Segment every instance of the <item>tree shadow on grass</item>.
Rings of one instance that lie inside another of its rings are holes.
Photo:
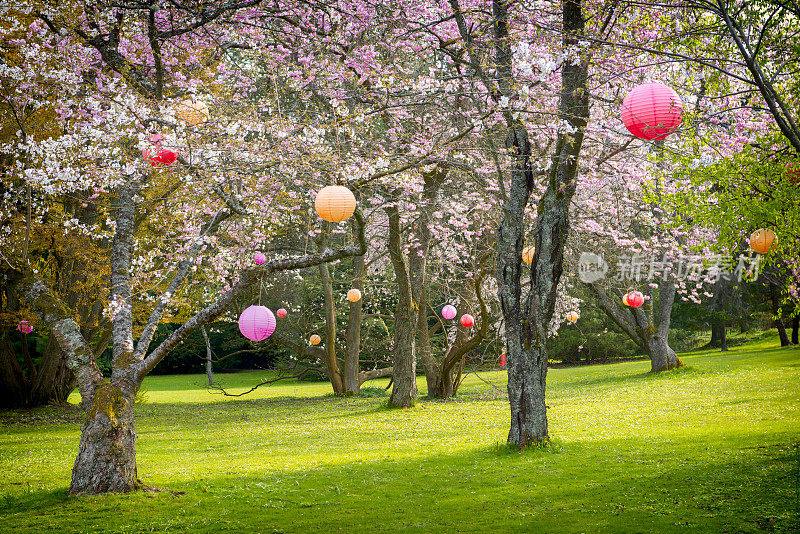
[[[554,439],[550,446],[518,452],[499,443],[470,449],[468,444],[457,444],[462,449],[452,453],[427,454],[417,449],[408,449],[408,456],[398,456],[397,451],[377,447],[369,457],[320,465],[313,462],[300,469],[243,470],[233,474],[216,476],[224,467],[209,465],[207,476],[167,485],[187,495],[161,494],[154,496],[141,492],[125,495],[69,497],[64,489],[0,493],[2,529],[35,531],[34,525],[54,532],[73,531],[139,532],[148,530],[190,532],[297,532],[332,531],[361,532],[432,531],[463,532],[572,532],[576,531],[651,532],[690,530],[701,532],[752,531],[766,527],[787,533],[798,525],[794,507],[798,497],[793,491],[794,451],[789,443],[786,447],[718,449],[714,454],[694,461],[690,456],[691,446],[676,440],[654,446],[645,441],[623,443],[619,441],[565,442]]]

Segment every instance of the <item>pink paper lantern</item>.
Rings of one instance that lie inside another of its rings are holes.
[[[472,315],[468,314],[465,314],[461,316],[460,321],[461,325],[467,328],[471,327],[474,323],[474,319]]]
[[[661,140],[678,128],[682,121],[682,103],[680,97],[669,87],[656,81],[636,86],[624,99],[621,112],[622,121],[631,134],[639,138],[647,140]]]
[[[441,312],[443,317],[444,318],[449,320],[454,318],[455,317],[457,312],[455,307],[451,305],[448,304],[443,307]]]
[[[28,334],[32,332],[33,331],[33,327],[31,326],[27,320],[23,320],[21,321],[20,321],[17,328],[20,332],[24,334]]]
[[[260,341],[267,338],[274,332],[276,325],[276,320],[271,310],[263,306],[253,305],[242,312],[239,319],[239,328],[241,333],[246,337],[252,341]]]
[[[284,318],[286,317],[288,313],[286,309],[282,308],[279,308],[276,313],[278,318]]]
[[[259,252],[254,255],[254,261],[257,265],[261,265],[265,263],[266,261],[266,257],[263,253]]]

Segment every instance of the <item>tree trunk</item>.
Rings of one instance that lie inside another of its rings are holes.
[[[210,342],[205,326],[201,326],[201,330],[205,343],[206,347],[206,351],[205,368],[208,380],[208,386],[213,386],[214,384],[213,366],[212,359],[212,352]]]
[[[359,373],[360,369],[360,334],[362,315],[363,293],[363,280],[365,272],[365,257],[361,255],[353,258],[354,266],[354,278],[352,287],[362,292],[362,299],[349,303],[349,312],[347,330],[347,341],[344,370],[345,393],[350,395],[360,393]]]
[[[718,322],[712,320],[711,327],[711,338],[709,342],[706,346],[709,348],[713,348],[719,346],[721,341],[721,334],[720,332],[721,328],[725,328]]]
[[[774,323],[778,331],[779,336],[781,345],[783,347],[791,345],[791,343],[787,334],[784,322],[781,318],[776,318]]]
[[[417,321],[417,312],[413,304],[411,284],[406,258],[403,254],[399,212],[396,203],[385,208],[389,222],[389,237],[388,241],[389,253],[398,287],[397,292],[398,302],[395,314],[393,358],[393,384],[390,404],[394,407],[410,407],[417,396],[415,349],[415,337]]]
[[[96,389],[92,404],[82,428],[78,455],[73,468],[71,485],[69,490],[70,494],[97,494],[111,492],[129,492],[142,486],[137,475],[135,448],[136,436],[132,409],[138,385],[128,380],[125,387],[105,382]]]
[[[720,345],[721,351],[728,351],[727,338],[727,330],[725,325],[723,324],[721,328],[720,335]]]
[[[418,316],[417,321],[418,355],[425,371],[428,394],[434,389],[437,378],[437,363],[431,351],[428,323],[427,262],[430,246],[431,233],[429,225],[430,210],[439,206],[441,187],[448,173],[448,168],[437,165],[431,172],[421,172],[423,180],[423,204],[420,212],[420,216],[413,228],[417,244],[411,249],[409,263],[413,301],[416,303]]]
[[[791,342],[795,345],[800,344],[799,336],[800,330],[800,316],[798,316],[793,318],[792,323],[792,331]]]
[[[332,285],[328,263],[321,263],[318,267],[324,291],[324,304],[326,320],[325,339],[325,356],[324,360],[327,372],[335,395],[343,395],[345,391],[343,376],[336,355],[336,331],[337,329],[335,304]]]
[[[28,401],[28,390],[27,381],[12,344],[10,336],[10,329],[0,326],[0,385],[2,393],[0,396],[0,408],[19,408],[27,405]]]
[[[547,331],[554,310],[556,291],[563,269],[563,253],[569,229],[569,206],[577,184],[578,162],[589,112],[589,103],[586,85],[588,58],[584,56],[577,62],[565,62],[561,69],[562,89],[559,99],[559,118],[569,123],[572,132],[558,134],[546,181],[547,187],[538,203],[535,230],[535,253],[531,267],[531,288],[524,312],[521,308],[521,255],[525,240],[524,212],[534,186],[529,135],[522,122],[506,113],[505,119],[508,127],[507,146],[514,147],[509,194],[503,209],[503,216],[497,235],[497,276],[498,290],[505,323],[508,371],[508,386],[511,420],[508,442],[521,448],[548,440],[545,390],[547,367]],[[512,98],[514,89],[510,85],[513,74],[508,28],[508,4],[501,0],[493,0],[495,46],[499,77],[498,84],[501,94]],[[585,29],[580,0],[573,0],[562,3],[564,48],[577,47],[579,37]],[[463,24],[458,20],[463,39],[470,39]]]

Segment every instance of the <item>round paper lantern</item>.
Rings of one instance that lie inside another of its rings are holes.
[[[347,296],[347,300],[354,303],[359,301],[361,298],[361,293],[359,289],[353,288],[348,291]]]
[[[253,341],[260,341],[267,338],[274,332],[276,325],[276,320],[271,310],[263,306],[253,305],[243,311],[239,319],[239,327],[240,331],[244,336]]]
[[[276,314],[278,318],[284,318],[286,317],[288,313],[286,309],[282,308],[281,308],[277,310]]]
[[[210,112],[208,106],[203,102],[195,99],[191,97],[187,97],[177,104],[174,111],[176,118],[184,121],[192,125],[198,125],[206,121],[210,118]]]
[[[263,253],[259,252],[254,255],[254,261],[257,265],[261,265],[265,263],[266,261],[266,257]]]
[[[20,321],[17,327],[18,331],[19,331],[24,334],[28,334],[32,332],[33,331],[33,327],[31,326],[27,320],[24,320]]]
[[[341,222],[350,218],[354,213],[356,206],[356,200],[354,194],[348,188],[341,186],[335,185],[325,187],[320,190],[315,200],[315,208],[319,216],[326,221],[333,222]]]
[[[682,101],[672,88],[657,82],[652,82],[636,86],[624,99],[621,112],[621,119],[630,133],[639,138],[647,140],[661,140],[678,128],[682,120]]]
[[[535,247],[531,246],[526,246],[528,247],[524,247],[522,255],[523,261],[528,264],[532,263],[535,251]]]
[[[169,150],[164,149],[159,151],[157,155],[149,158],[152,166],[168,166],[174,163],[177,159],[177,154]]]
[[[460,321],[461,325],[467,328],[471,327],[474,323],[474,319],[472,315],[468,314],[465,314],[461,316]]]
[[[770,229],[766,228],[762,228],[755,231],[750,237],[749,243],[752,250],[759,254],[766,254],[772,251],[777,245],[777,235]]]
[[[319,335],[315,334],[313,334],[310,338],[309,340],[312,346],[313,345],[317,345],[321,342],[321,338]]]
[[[644,299],[644,295],[637,291],[632,291],[623,296],[623,303],[628,306],[632,307],[637,308],[643,305]]]
[[[578,319],[579,317],[578,313],[574,311],[570,311],[566,316],[567,321],[574,324]]]
[[[454,318],[456,315],[457,311],[455,307],[449,304],[443,307],[441,312],[443,317],[444,318],[449,320]]]

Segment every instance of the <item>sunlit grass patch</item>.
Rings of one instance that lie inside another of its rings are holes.
[[[707,351],[681,355],[687,367],[656,376],[648,374],[648,361],[549,370],[548,376],[550,444],[520,452],[505,445],[510,419],[504,371],[467,375],[457,402],[420,399],[412,409],[386,409],[388,378],[367,383],[359,396],[333,397],[328,384],[288,382],[265,386],[245,398],[221,397],[206,389],[204,375],[150,377],[145,381],[147,402],[136,406],[138,474],[148,484],[187,492],[183,495],[157,494],[71,498],[66,493],[82,420],[79,411],[53,408],[0,412],[0,530],[16,532],[220,532],[403,531],[516,532],[731,532],[792,531],[798,528],[798,443],[800,439],[800,348],[779,349],[774,338],[734,348],[728,353]],[[232,392],[245,390],[270,373],[252,372],[219,376]],[[426,395],[424,377],[419,377],[420,396]]]

